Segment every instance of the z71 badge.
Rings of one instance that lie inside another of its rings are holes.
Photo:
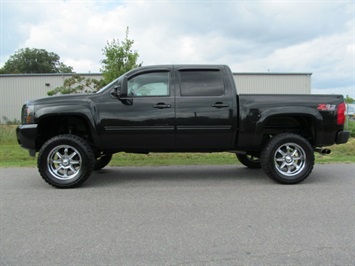
[[[319,104],[317,108],[317,110],[322,111],[335,111],[336,109],[336,105],[332,104]]]

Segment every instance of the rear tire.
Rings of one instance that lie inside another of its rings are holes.
[[[261,164],[260,159],[259,157],[255,157],[251,155],[245,154],[236,154],[237,157],[240,162],[245,166],[251,169],[259,169],[261,168]]]
[[[91,174],[93,170],[95,161],[94,153],[88,143],[79,137],[74,135],[59,135],[50,139],[44,144],[39,152],[37,164],[39,172],[44,180],[49,184],[57,188],[72,188],[81,185]]]
[[[266,145],[261,154],[261,164],[263,169],[268,176],[277,182],[283,184],[296,184],[301,182],[306,179],[313,170],[314,162],[314,155],[313,148],[307,140],[299,135],[288,133],[282,133],[272,138]]]

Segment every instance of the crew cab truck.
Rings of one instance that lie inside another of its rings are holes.
[[[163,152],[228,152],[235,153],[240,162],[250,168],[262,168],[268,176],[282,184],[296,184],[307,178],[314,167],[314,152],[330,153],[330,149],[322,148],[330,145],[346,143],[350,132],[344,131],[345,107],[343,96],[337,95],[238,95],[230,67],[223,65],[160,65],[143,67],[132,70],[121,76],[96,93],[49,97],[29,101],[22,107],[22,123],[17,129],[18,143],[33,156],[38,152],[37,162],[40,175],[49,184],[58,188],[68,188],[80,186],[94,171],[105,167],[110,161],[113,154],[119,152],[136,153]]]

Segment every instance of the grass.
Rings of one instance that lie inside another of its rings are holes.
[[[12,144],[4,144],[6,145],[1,144],[0,149],[0,167],[35,167],[37,162],[36,158],[30,157],[27,150],[26,150],[22,148],[17,144],[16,145]]]
[[[346,124],[346,130],[350,131],[351,135],[351,137],[355,138],[355,120],[348,120]]]
[[[332,152],[328,155],[322,155],[318,153],[316,153],[316,162],[319,163],[355,163],[355,138],[350,138],[348,142],[348,143],[340,145],[334,145],[330,147],[329,147]]]
[[[236,164],[238,162],[234,154],[228,153],[152,153],[148,155],[119,153],[114,155],[114,156],[109,166],[155,166],[178,165],[213,165]],[[0,167],[36,167],[36,159],[28,155],[28,151],[20,147],[17,143],[15,132],[16,126],[12,125],[0,125]],[[355,138],[351,138],[347,144],[343,145],[336,145],[329,147],[333,152],[329,155],[324,156],[316,153],[316,163],[355,163]]]
[[[1,146],[9,144],[17,144],[16,133],[16,125],[0,125],[0,144]]]

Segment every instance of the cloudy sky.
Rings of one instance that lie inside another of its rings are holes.
[[[25,47],[46,49],[59,55],[62,62],[73,67],[75,72],[99,72],[103,58],[102,51],[108,41],[115,39],[124,39],[126,27],[129,26],[129,38],[135,40],[133,48],[140,54],[139,60],[143,65],[181,63],[216,63],[229,65],[234,72],[312,72],[312,93],[340,93],[355,98],[354,78],[355,68],[354,64],[355,30],[355,0],[339,0],[329,1],[325,0],[243,1],[162,0],[132,1],[76,1],[72,0],[60,1],[50,1],[0,0],[1,15],[0,50],[1,58],[0,67],[17,50]]]

